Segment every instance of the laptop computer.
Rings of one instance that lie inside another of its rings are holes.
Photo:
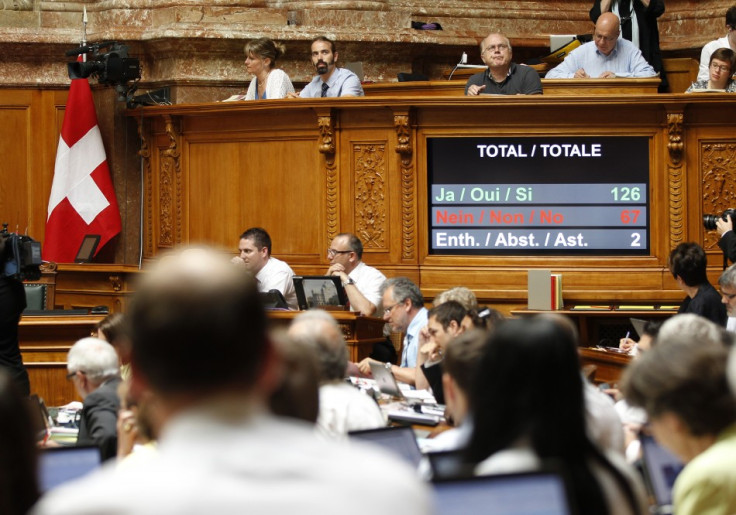
[[[348,304],[347,296],[342,285],[340,277],[336,276],[294,276],[293,281],[297,297],[298,305],[300,310],[306,310],[312,308],[319,308],[327,310],[348,310]]]
[[[569,490],[562,475],[552,472],[541,472],[505,474],[458,479],[432,479],[434,492],[436,514],[441,515],[469,515],[482,514],[505,515],[568,515],[576,513],[569,494]]]
[[[101,463],[101,457],[99,448],[95,446],[73,446],[71,447],[63,447],[45,448],[40,452],[38,465],[39,485],[42,492],[46,492],[67,482],[79,478],[100,467]]]
[[[348,433],[350,439],[371,443],[380,446],[397,455],[402,459],[414,467],[418,467],[422,457],[413,429],[408,426],[393,426],[366,430],[352,431]]]
[[[642,450],[642,462],[646,484],[649,491],[656,504],[656,513],[665,515],[673,513],[672,488],[677,477],[684,466],[680,459],[663,447],[650,435],[641,433],[639,437]]]
[[[465,450],[450,450],[444,451],[427,452],[425,455],[429,463],[432,474],[431,477],[437,479],[450,479],[465,478],[474,476],[473,468],[467,464],[464,459]]]

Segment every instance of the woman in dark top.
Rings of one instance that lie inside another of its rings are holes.
[[[4,266],[7,258],[6,237],[0,234],[0,367],[7,370],[16,383],[21,393],[26,396],[30,394],[30,385],[28,375],[23,364],[18,341],[18,326],[21,314],[26,306],[25,290],[21,281],[3,276]]]
[[[681,304],[678,313],[693,313],[704,317],[725,328],[727,321],[726,307],[722,302],[721,296],[709,282],[707,276],[707,260],[706,255],[702,247],[695,242],[679,244],[671,253],[669,257],[669,268],[678,285],[687,295]]]

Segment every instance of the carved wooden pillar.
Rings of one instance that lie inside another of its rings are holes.
[[[180,163],[181,150],[180,145],[181,136],[178,119],[164,115],[165,131],[169,139],[168,147],[160,151],[160,170],[157,187],[159,207],[159,230],[157,246],[161,248],[171,248],[176,244],[182,242],[182,185]]]
[[[698,155],[700,156],[699,169],[702,173],[701,181],[703,194],[702,203],[703,213],[720,215],[727,209],[736,208],[736,139],[722,139],[700,141],[700,147]],[[719,239],[717,233],[709,230],[705,235],[704,248],[709,249],[720,250],[717,245]]]
[[[669,197],[670,213],[669,217],[670,229],[670,246],[673,248],[684,241],[684,230],[685,222],[684,218],[685,204],[685,175],[683,167],[684,144],[683,133],[683,123],[684,115],[682,111],[667,113],[668,141],[667,145],[669,156],[668,166],[669,188]]]
[[[318,127],[320,134],[319,152],[323,154],[325,158],[327,234],[327,242],[331,242],[339,232],[340,221],[339,220],[339,178],[335,158],[337,150],[335,140],[335,118],[331,108],[317,110]]]
[[[416,227],[415,174],[413,147],[414,136],[412,114],[410,110],[394,111],[394,123],[397,139],[396,151],[400,157],[401,191],[402,231],[402,261],[412,261],[416,259],[416,250],[415,231]]]

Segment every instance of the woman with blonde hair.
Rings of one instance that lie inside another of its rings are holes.
[[[245,62],[247,71],[254,76],[247,90],[245,100],[272,99],[286,98],[287,94],[295,91],[288,76],[283,70],[275,68],[276,60],[285,53],[285,47],[267,38],[259,38],[248,42],[245,46]]]

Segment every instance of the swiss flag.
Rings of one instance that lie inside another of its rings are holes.
[[[97,252],[113,237],[121,231],[121,219],[100,133],[88,79],[73,79],[71,85],[57,151],[54,176],[49,202],[43,250],[43,260],[65,263],[73,263],[85,235],[101,235]]]

